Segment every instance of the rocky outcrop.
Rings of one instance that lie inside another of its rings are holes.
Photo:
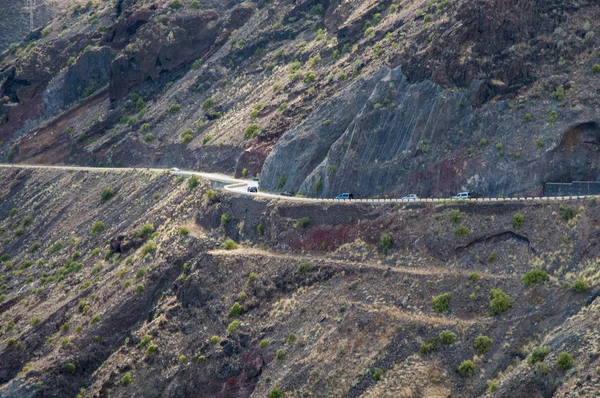
[[[108,47],[101,47],[92,49],[83,53],[77,60],[73,66],[62,72],[48,84],[43,94],[43,99],[46,109],[45,116],[52,116],[69,107],[81,99],[90,95],[100,88],[105,86],[110,80],[111,75],[110,66],[115,54],[114,50]]]
[[[128,45],[123,53],[114,60],[111,66],[112,76],[110,87],[110,95],[112,100],[120,98],[128,94],[131,88],[136,86],[148,79],[157,79],[162,72],[176,70],[207,54],[214,47],[218,47],[227,41],[228,29],[235,29],[244,23],[253,14],[253,8],[245,3],[233,9],[227,16],[222,17],[215,11],[211,10],[179,15],[161,20],[155,19],[146,24],[144,15],[136,17],[136,22],[126,29],[137,31],[137,38],[135,42]],[[145,23],[138,31],[137,26]]]
[[[304,123],[285,134],[265,162],[260,186],[267,190],[292,190],[308,196],[332,197],[342,192],[352,192],[360,197],[393,196],[415,193],[424,196],[442,196],[466,189],[480,195],[541,194],[544,182],[597,178],[587,171],[593,163],[593,153],[600,137],[598,126],[590,112],[549,113],[545,110],[550,104],[542,103],[534,107],[537,121],[541,126],[534,126],[534,116],[515,109],[506,101],[491,103],[477,109],[473,104],[479,101],[482,81],[473,81],[468,91],[445,89],[427,79],[411,85],[399,67],[389,71],[375,86],[367,100],[357,86],[353,86],[316,110]],[[330,107],[338,109],[343,102],[354,103],[342,112],[322,112]],[[327,115],[342,115],[340,120],[333,119],[330,124],[323,123]],[[369,78],[379,78],[379,72]],[[529,133],[532,137],[522,140]],[[360,107],[353,101],[362,102]]]

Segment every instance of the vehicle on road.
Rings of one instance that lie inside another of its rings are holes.
[[[419,197],[415,194],[410,194],[406,196],[401,198],[402,201],[408,201],[415,200],[419,200]]]
[[[469,199],[472,197],[470,193],[468,192],[461,192],[451,198],[454,199],[458,200],[465,199]]]
[[[288,191],[286,192],[281,192],[280,195],[282,196],[286,196],[290,197],[294,196],[294,192],[292,191]]]
[[[343,193],[341,194],[337,195],[335,199],[342,200],[350,200],[354,199],[353,194],[349,193]]]
[[[247,191],[252,193],[256,193],[258,192],[258,188],[255,186],[249,186],[247,189]]]
[[[170,171],[175,172],[181,171],[180,170],[180,169],[176,167],[172,167],[170,170]]]

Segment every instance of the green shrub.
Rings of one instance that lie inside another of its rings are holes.
[[[257,231],[259,235],[264,235],[265,228],[263,224],[264,223],[259,223],[257,226]]]
[[[27,215],[22,219],[21,224],[22,227],[27,227],[33,224],[34,220],[34,219],[31,215]]]
[[[497,259],[497,255],[495,251],[491,253],[488,257],[488,262],[492,263],[493,262]]]
[[[63,248],[62,242],[58,241],[57,241],[49,248],[47,252],[49,256],[50,255],[53,254],[59,251]]]
[[[135,291],[136,289],[136,293],[140,294],[144,292],[145,288],[144,285],[137,285]]]
[[[475,283],[477,283],[480,279],[480,277],[478,273],[477,272],[473,272],[468,275],[468,279]]]
[[[68,373],[74,374],[76,369],[76,368],[75,364],[71,363],[67,363],[65,367],[65,368]]]
[[[269,393],[269,397],[267,398],[284,398],[284,394],[282,390],[280,388],[276,387],[272,389],[271,390]]]
[[[101,221],[96,221],[93,225],[91,229],[91,233],[94,237],[95,236],[102,232],[105,228],[105,226],[103,222]]]
[[[557,368],[561,369],[562,370],[567,370],[573,367],[575,363],[575,362],[571,354],[566,352],[561,352],[558,357],[555,363]]]
[[[141,125],[141,131],[145,132],[149,131],[151,127],[150,124],[146,123],[145,123]]]
[[[457,227],[454,232],[455,236],[460,237],[468,235],[470,231],[466,226],[462,225],[461,225]]]
[[[533,365],[544,360],[549,353],[550,351],[548,347],[534,347],[533,349],[527,358],[527,362],[529,365]]]
[[[171,104],[168,110],[169,113],[175,113],[180,111],[181,110],[181,106],[178,104]]]
[[[280,189],[284,187],[286,183],[287,179],[287,176],[284,174],[282,174],[279,179],[276,186],[276,189]]]
[[[155,251],[157,247],[155,243],[151,241],[148,241],[142,248],[141,253],[142,257],[144,257],[149,254]]]
[[[572,287],[577,293],[585,292],[590,289],[589,288],[588,282],[584,279],[580,277],[573,282]]]
[[[202,109],[206,111],[207,110],[211,109],[214,105],[215,103],[213,99],[211,98],[207,98],[202,104]]]
[[[283,112],[287,107],[289,105],[285,102],[284,102],[282,103],[281,103],[278,109],[279,109],[279,112]]]
[[[594,64],[592,68],[593,75],[594,74],[600,74],[600,64]]]
[[[420,346],[420,354],[427,356],[436,346],[436,342],[435,338],[431,338],[427,343],[422,343]]]
[[[532,269],[534,270],[529,271],[522,276],[522,280],[524,284],[528,287],[542,282],[545,281],[549,278],[547,272],[543,270],[537,269]]]
[[[153,344],[149,346],[148,347],[145,353],[146,356],[150,356],[157,352],[158,347],[155,345]]]
[[[529,122],[531,122],[533,119],[532,114],[528,113],[524,115],[524,121]]]
[[[260,127],[256,124],[252,124],[248,126],[244,132],[244,138],[247,139],[254,138],[259,135],[260,131]]]
[[[153,337],[154,336],[150,335],[147,334],[142,338],[140,342],[140,346],[144,347],[145,346],[150,342],[152,341]]]
[[[192,175],[188,180],[188,190],[192,191],[193,190],[198,186],[200,182],[199,178],[195,175]]]
[[[316,77],[316,75],[314,71],[308,71],[305,76],[303,80],[304,83],[309,84],[315,81]]]
[[[249,284],[253,283],[256,280],[257,274],[253,272],[249,274],[248,281]]]
[[[492,315],[498,315],[508,310],[512,305],[512,300],[509,295],[505,293],[500,289],[492,289],[490,292],[490,298],[491,296],[490,305]]]
[[[242,311],[242,308],[239,302],[235,302],[231,308],[229,314],[229,316],[233,317],[237,317],[241,315]]]
[[[298,265],[297,270],[298,274],[305,274],[311,271],[312,267],[312,264],[309,262],[303,262]]]
[[[178,233],[178,236],[181,237],[187,236],[190,232],[190,229],[186,227],[181,227]]]
[[[456,224],[459,224],[462,220],[462,215],[460,211],[458,210],[456,210],[452,212],[450,217],[450,221]]]
[[[238,246],[233,240],[228,238],[228,239],[223,242],[222,246],[224,250],[232,250],[237,249]]]
[[[230,221],[231,220],[230,216],[225,213],[223,215],[222,213],[220,220],[220,224],[223,226],[227,225]]]
[[[90,323],[93,324],[94,324],[100,321],[101,319],[100,315],[95,314],[97,315],[92,316]]]
[[[185,363],[187,359],[185,355],[180,355],[178,358],[179,363],[181,364],[185,364]]]
[[[386,251],[390,249],[391,249],[393,243],[392,239],[389,234],[385,233],[384,232],[381,236],[380,241],[382,248]]]
[[[465,360],[467,361],[463,361],[457,369],[457,371],[461,376],[470,377],[471,377],[475,370],[475,366],[473,362],[469,360]]]
[[[298,220],[296,224],[296,228],[306,228],[312,224],[313,223],[312,219],[311,219],[307,217],[303,217]]]
[[[283,360],[284,359],[286,354],[284,349],[278,349],[276,353],[276,359],[281,360]]]
[[[134,235],[136,237],[150,237],[154,231],[154,226],[150,223],[144,223],[141,229],[135,232]]]
[[[101,195],[101,199],[104,203],[105,202],[109,200],[115,196],[115,192],[114,189],[110,188],[104,188]]]
[[[204,196],[208,201],[215,202],[219,201],[219,196],[217,192],[211,189],[207,191]]]
[[[480,334],[474,341],[474,349],[480,354],[484,354],[488,352],[491,348],[493,343],[493,339],[492,339],[487,336]]]
[[[432,303],[434,311],[437,313],[444,313],[449,311],[450,306],[449,306],[451,298],[451,294],[449,293],[444,293],[434,298]]]
[[[121,384],[124,386],[128,386],[131,384],[132,380],[132,378],[130,372],[126,372],[126,373],[121,379]]]
[[[150,133],[147,133],[143,138],[146,143],[152,142],[155,138],[154,134]]]
[[[259,344],[259,348],[263,349],[267,347],[270,343],[270,341],[266,339],[263,339]]]
[[[229,324],[227,328],[227,332],[230,334],[234,334],[238,331],[241,326],[241,324],[239,320],[234,320]]]
[[[569,207],[565,209],[562,215],[562,218],[566,221],[568,221],[574,218],[575,218],[576,214],[577,214],[576,210],[571,207]]]
[[[34,253],[41,248],[41,243],[39,242],[35,242],[31,245],[30,250],[31,251],[29,252]]]
[[[202,355],[200,355],[197,360],[196,363],[199,364],[203,364],[206,360],[206,356]]]
[[[520,213],[518,213],[514,215],[512,221],[514,228],[517,229],[521,228],[524,224],[524,218],[522,214]]]
[[[382,379],[383,377],[383,370],[379,368],[375,368],[372,375],[372,379],[375,381],[378,381]]]
[[[185,133],[183,136],[182,142],[183,144],[187,144],[191,142],[193,139],[194,138],[192,134],[188,133]]]
[[[440,342],[447,345],[453,344],[457,340],[457,336],[454,332],[445,330],[447,331],[440,332],[439,337],[438,337]]]
[[[214,335],[210,338],[210,342],[213,344],[216,344],[220,342],[220,338],[218,336]]]

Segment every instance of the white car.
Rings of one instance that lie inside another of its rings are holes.
[[[419,200],[419,197],[415,194],[410,194],[400,199],[403,201],[412,201]]]
[[[462,192],[452,197],[452,199],[459,200],[466,199],[470,199],[471,197],[470,193],[468,192]]]
[[[173,167],[169,170],[172,172],[176,172],[180,171],[180,169],[176,167]]]

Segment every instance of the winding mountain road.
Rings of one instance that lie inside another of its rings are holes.
[[[187,177],[194,175],[211,181],[226,184],[223,189],[234,193],[271,199],[299,202],[344,203],[366,203],[379,204],[402,203],[417,202],[421,203],[444,202],[500,202],[533,201],[543,202],[573,200],[592,198],[599,198],[600,196],[575,196],[541,197],[497,198],[476,198],[456,200],[448,198],[422,198],[414,200],[392,199],[364,199],[342,200],[330,198],[309,198],[289,196],[284,196],[277,194],[264,192],[248,193],[248,187],[253,186],[258,187],[258,182],[253,180],[239,179],[220,173],[213,173],[185,170],[178,170],[174,171],[164,168],[123,167],[119,168],[53,165],[11,164],[0,163],[0,168],[31,169],[40,169],[74,171],[82,171],[99,173],[112,172],[135,171],[145,171],[157,173],[163,173],[168,172],[174,175],[180,175]]]

